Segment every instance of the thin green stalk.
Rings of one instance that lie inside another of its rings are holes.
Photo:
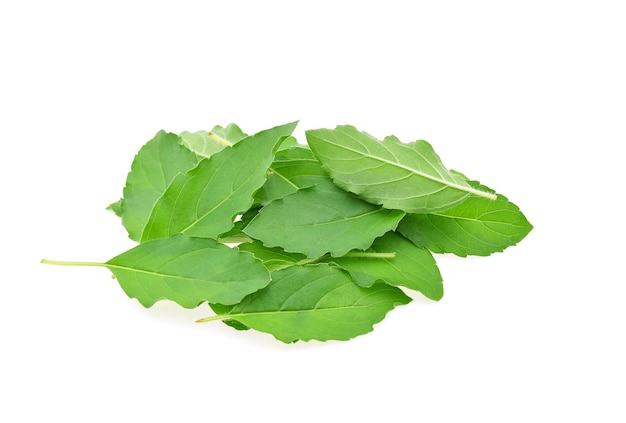
[[[204,318],[199,319],[194,322],[198,323],[201,323],[219,320],[227,319],[231,316],[225,315],[214,315],[216,316],[212,316]]]
[[[46,264],[64,266],[87,266],[104,267],[107,266],[103,263],[89,262],[67,261],[60,261],[43,259],[42,258],[41,263]]]
[[[392,259],[396,257],[396,253],[394,252],[348,252],[344,257],[364,258],[381,259]]]

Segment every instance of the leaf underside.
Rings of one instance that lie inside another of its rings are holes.
[[[487,193],[483,193],[473,188],[460,176],[447,170],[428,142],[422,140],[410,143],[402,143],[395,137],[388,137],[381,141],[351,126],[338,126],[335,130],[319,129],[306,131],[307,140],[311,149],[338,186],[357,195],[370,202],[392,209],[398,209],[410,213],[421,213],[448,209],[466,198],[471,193],[492,197]]]
[[[222,150],[248,137],[236,124],[230,124],[226,127],[216,126],[210,131],[184,132],[180,134],[182,144],[200,157],[204,158],[208,158]]]

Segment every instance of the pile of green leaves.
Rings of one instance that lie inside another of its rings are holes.
[[[392,135],[381,141],[350,126],[306,131],[307,147],[292,137],[296,122],[272,128],[249,136],[234,124],[205,131],[177,135],[162,131],[143,146],[134,159],[121,200],[108,207],[119,216],[130,237],[139,244],[105,263],[43,262],[54,264],[96,265],[109,268],[127,295],[147,307],[164,298],[189,309],[207,302],[216,314],[199,321],[221,320],[237,329],[257,329],[287,343],[299,340],[346,340],[368,332],[394,307],[412,301],[406,292],[417,291],[433,301],[443,298],[442,278],[431,252],[486,256],[517,243],[533,228],[522,213],[507,198],[457,172],[446,169],[428,142],[402,143]]]

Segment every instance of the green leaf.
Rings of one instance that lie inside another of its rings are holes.
[[[180,134],[181,141],[182,145],[195,153],[202,158],[208,158],[222,150],[226,147],[230,147],[248,136],[235,124],[231,123],[226,127],[216,126],[210,131],[199,131],[192,133],[186,131]]]
[[[366,287],[372,286],[376,281],[382,281],[393,286],[403,286],[420,292],[428,298],[439,301],[443,295],[442,277],[431,253],[426,249],[417,247],[410,241],[395,232],[389,232],[383,236],[375,240],[371,248],[363,253],[349,253],[345,256],[329,259],[348,271],[358,285]],[[389,253],[395,253],[393,257],[385,257]]]
[[[216,238],[233,227],[233,221],[236,215],[249,209],[253,203],[253,194],[265,183],[267,171],[273,160],[275,150],[282,137],[289,136],[298,122],[296,122],[266,130],[247,138],[199,163],[195,168],[176,178],[155,205],[142,237],[142,241],[170,236],[176,233],[184,233],[191,236]]]
[[[111,211],[117,216],[122,218],[122,212],[121,205],[123,200],[121,199],[111,204],[105,209]]]
[[[149,141],[143,146],[135,157],[130,172],[127,177],[121,204],[121,212],[122,222],[132,240],[139,241],[154,205],[163,194],[176,176],[187,171],[195,166],[197,162],[197,157],[179,144],[179,137],[175,134],[159,131],[153,139]]]
[[[211,133],[220,137],[226,140],[231,143],[231,145],[236,143],[248,137],[248,134],[244,133],[238,125],[232,123],[224,127],[217,125],[212,129]]]
[[[463,257],[470,255],[487,256],[495,252],[501,252],[506,248],[519,242],[531,231],[532,226],[518,207],[502,195],[497,195],[497,199],[493,201],[477,196],[471,196],[463,202],[452,208],[438,213],[420,214],[409,214],[402,221],[398,227],[398,231],[413,242],[417,246],[426,248],[436,253],[451,253]],[[474,186],[488,190],[476,182],[469,182]]]
[[[389,311],[397,305],[406,304],[412,300],[399,289],[382,284],[366,288],[356,286],[345,271],[327,264],[296,266],[277,271],[272,273],[272,282],[265,288],[247,297],[225,314],[200,320],[205,321],[224,319],[233,319],[250,328],[271,334],[281,341],[287,343],[299,340],[308,341],[347,340],[369,332],[373,329],[373,325],[381,321]]]
[[[233,244],[248,243],[252,241],[244,232],[243,234],[243,228],[257,215],[259,208],[253,207],[247,211],[242,215],[236,218],[232,228],[228,231],[219,235],[218,241],[222,243],[231,243]]]
[[[265,184],[255,195],[255,202],[260,204],[269,202],[295,192],[300,189],[306,188],[328,180],[328,176],[323,170],[319,161],[315,158],[310,150],[302,147],[293,147],[278,153],[270,169],[270,173]]]
[[[462,177],[447,170],[428,142],[422,140],[406,144],[402,143],[395,137],[387,137],[382,143],[367,133],[361,132],[351,126],[338,126],[335,130],[321,129],[305,131],[309,146],[337,185],[346,190],[355,193],[365,200],[392,209],[397,209],[412,213],[420,213],[443,210],[451,207],[467,198],[470,193],[495,200],[493,195],[473,188]]]
[[[239,247],[240,251],[244,251],[252,253],[255,257],[263,262],[263,265],[271,271],[273,271],[298,264],[307,260],[307,256],[296,253],[288,253],[277,247],[272,248],[266,247],[259,241],[253,241],[253,242],[241,244]]]
[[[282,247],[287,252],[303,253],[309,257],[319,257],[327,253],[336,256],[341,256],[353,249],[366,249],[371,245],[374,239],[395,228],[404,215],[401,211],[384,209],[359,199],[355,196],[338,188],[329,181],[299,191],[272,202],[261,209],[259,213],[244,229],[244,233],[255,239],[261,240],[266,247]]]
[[[304,146],[300,146],[298,143],[296,138],[292,136],[287,136],[289,137],[284,138],[277,150],[277,156],[281,152],[285,150],[289,150],[297,147],[302,148],[304,148]]]
[[[188,237],[180,234],[141,244],[104,263],[115,275],[120,285],[129,297],[138,299],[143,306],[149,307],[159,300],[169,299],[186,308],[193,308],[205,301],[227,304],[238,303],[247,295],[267,285],[270,280],[270,275],[260,261],[251,254],[232,249],[211,239]]]

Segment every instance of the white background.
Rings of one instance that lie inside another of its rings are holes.
[[[2,266],[1,283],[0,420],[5,422],[228,421],[626,422],[625,308],[623,171],[626,113],[626,15],[617,1],[431,2],[387,2],[137,2],[3,1],[0,6],[0,94]],[[236,332],[220,323],[194,324],[194,320],[211,314],[207,307],[187,311],[162,302],[150,310],[127,298],[105,268],[57,268],[40,264],[40,259],[105,261],[132,246],[117,218],[103,208],[119,198],[134,153],[159,130],[194,131],[234,121],[250,133],[299,118],[299,139],[305,129],[350,124],[380,137],[393,133],[404,140],[430,140],[446,165],[492,186],[517,204],[536,227],[522,243],[492,257],[465,259],[437,256],[447,292],[438,304],[420,298],[391,312],[371,333],[348,342],[282,344],[261,332]]]

